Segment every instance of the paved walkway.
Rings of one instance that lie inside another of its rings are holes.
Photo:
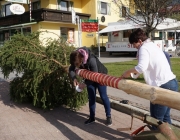
[[[142,121],[135,119],[134,118],[133,127],[131,131],[120,131],[122,132],[117,131],[117,128],[126,128],[130,127],[130,122],[131,118],[127,115],[112,109],[112,113],[113,125],[109,127],[105,125],[105,116],[104,109],[102,105],[97,103],[96,118],[96,123],[89,125],[84,125],[84,121],[87,119],[89,112],[88,105],[83,106],[79,111],[75,112],[70,110],[65,107],[60,107],[50,111],[46,112],[40,109],[36,108],[29,104],[18,104],[10,101],[9,94],[9,83],[1,80],[0,85],[0,140],[93,140],[111,140],[118,139],[127,140],[131,139],[129,134],[141,126],[144,125]]]

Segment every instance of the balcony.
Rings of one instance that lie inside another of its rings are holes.
[[[72,23],[72,17],[71,12],[67,11],[55,10],[51,9],[41,8],[42,9],[33,10],[31,13],[33,21],[39,22],[44,21],[57,22]],[[30,21],[30,12],[28,11],[21,15],[11,15],[4,17],[0,17],[0,27],[4,27],[18,24],[29,23]],[[89,19],[91,15],[89,14],[80,13],[76,13],[77,17],[78,15],[80,19]]]

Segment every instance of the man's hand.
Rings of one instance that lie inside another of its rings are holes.
[[[131,76],[131,73],[137,73],[135,74],[139,73],[133,68],[131,69],[130,69],[124,72],[121,76],[121,78],[127,78]]]
[[[130,72],[129,71],[125,71],[121,76],[121,78],[126,78],[130,77]]]

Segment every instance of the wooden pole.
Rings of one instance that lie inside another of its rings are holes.
[[[158,104],[167,106],[175,109],[180,110],[180,93],[173,91],[157,87],[151,86],[141,83],[130,80],[122,79],[104,74],[93,72],[87,70],[81,69],[79,69],[76,71],[77,75],[78,75],[86,79],[96,82],[100,83],[100,84],[112,87],[125,91],[126,93],[134,95],[151,101],[154,104]]]

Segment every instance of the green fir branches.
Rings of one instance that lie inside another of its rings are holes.
[[[78,108],[83,105],[87,102],[87,94],[85,90],[81,93],[76,93],[67,72],[69,63],[69,56],[74,47],[70,46],[60,38],[56,39],[47,38],[42,41],[38,40],[42,32],[37,32],[25,36],[21,34],[17,34],[12,37],[11,40],[7,41],[1,49],[0,47],[0,66],[3,73],[6,79],[12,71],[18,74],[22,74],[22,77],[17,77],[13,79],[10,84],[10,96],[13,101],[20,102],[30,102],[35,106],[40,107],[44,109],[49,108],[53,108],[60,105],[66,105],[74,109]]]

